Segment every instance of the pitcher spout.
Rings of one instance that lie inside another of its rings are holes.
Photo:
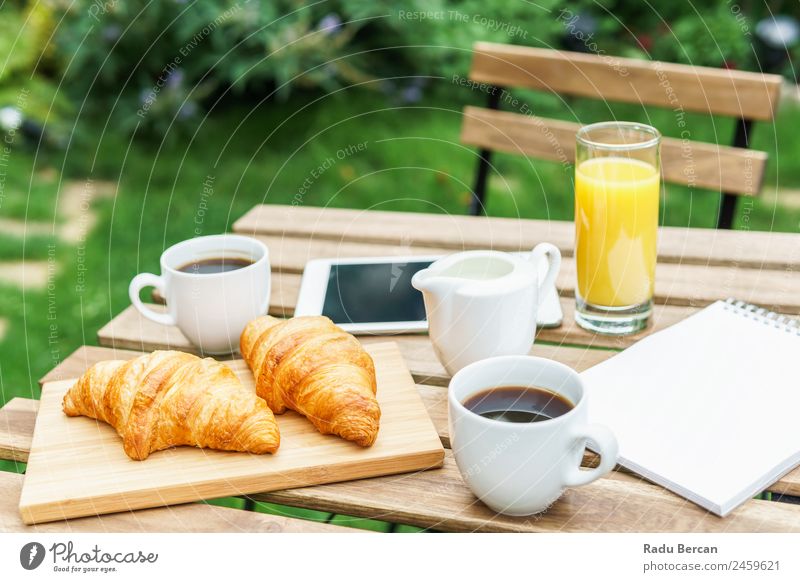
[[[412,286],[424,294],[429,293],[435,296],[440,297],[452,289],[454,282],[451,278],[442,276],[428,268],[416,272],[411,281]]]
[[[450,277],[443,276],[435,270],[428,268],[417,272],[412,278],[411,283],[413,287],[422,293],[429,325],[435,327],[438,321],[449,318],[452,311],[451,305],[458,281]]]

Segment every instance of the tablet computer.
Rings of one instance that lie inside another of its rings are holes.
[[[411,279],[415,273],[427,267],[441,256],[403,256],[336,259],[316,259],[308,262],[303,274],[295,315],[325,315],[347,332],[357,334],[381,334],[427,332],[427,323],[422,294],[411,286]],[[543,327],[556,327],[561,324],[562,314],[556,288],[545,289],[545,298],[538,312],[538,326]],[[541,265],[546,272],[546,264]]]

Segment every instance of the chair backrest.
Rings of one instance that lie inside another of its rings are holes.
[[[574,162],[576,132],[581,124],[537,117],[525,106],[519,104],[505,88],[515,87],[547,91],[551,93],[668,108],[674,111],[678,127],[686,123],[685,112],[692,112],[728,116],[738,119],[736,147],[690,141],[688,127],[680,138],[664,138],[662,142],[662,172],[664,181],[718,191],[729,198],[739,195],[755,195],[760,191],[768,154],[747,148],[751,121],[772,119],[776,110],[782,81],[782,76],[571,52],[479,42],[474,45],[474,54],[469,79],[475,83],[486,84],[490,93],[488,108],[467,106],[464,111],[461,142],[481,148],[481,164],[487,164],[490,151],[500,151],[565,162]],[[485,191],[486,167],[479,167],[475,190],[479,198]],[[720,226],[731,227],[724,220],[720,212]],[[731,203],[727,212],[730,223],[733,207]]]

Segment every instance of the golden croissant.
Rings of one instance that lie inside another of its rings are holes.
[[[180,445],[186,445],[230,451],[240,451],[258,454],[276,452],[280,442],[278,427],[273,415],[265,402],[244,386],[230,368],[210,358],[202,359],[194,355],[173,351],[156,351],[129,361],[113,360],[100,362],[91,367],[67,392],[63,401],[63,410],[69,416],[86,416],[104,421],[114,427],[123,440],[124,451],[133,460],[144,460],[153,452]]]
[[[277,415],[289,408],[307,417],[322,434],[334,434],[363,446],[374,444],[379,429],[380,409],[375,395],[377,390],[374,363],[356,338],[340,329],[326,316],[301,316],[286,320],[263,316],[249,322],[241,336],[239,349],[255,377],[256,391]]]

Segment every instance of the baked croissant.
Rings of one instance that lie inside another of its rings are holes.
[[[91,367],[68,391],[63,400],[63,410],[69,416],[86,416],[104,421],[114,427],[123,440],[124,451],[132,460],[144,460],[153,452],[179,445],[263,454],[276,452],[280,442],[278,426],[266,403],[245,387],[229,367],[209,358],[202,359],[190,354],[174,351],[156,351],[129,361],[113,360],[100,362]]]
[[[301,316],[286,320],[263,316],[249,322],[241,336],[239,349],[255,377],[257,393],[277,415],[289,408],[307,417],[322,434],[334,434],[363,446],[374,444],[379,429],[380,409],[375,395],[377,390],[374,363],[355,337],[341,330],[326,316]]]

